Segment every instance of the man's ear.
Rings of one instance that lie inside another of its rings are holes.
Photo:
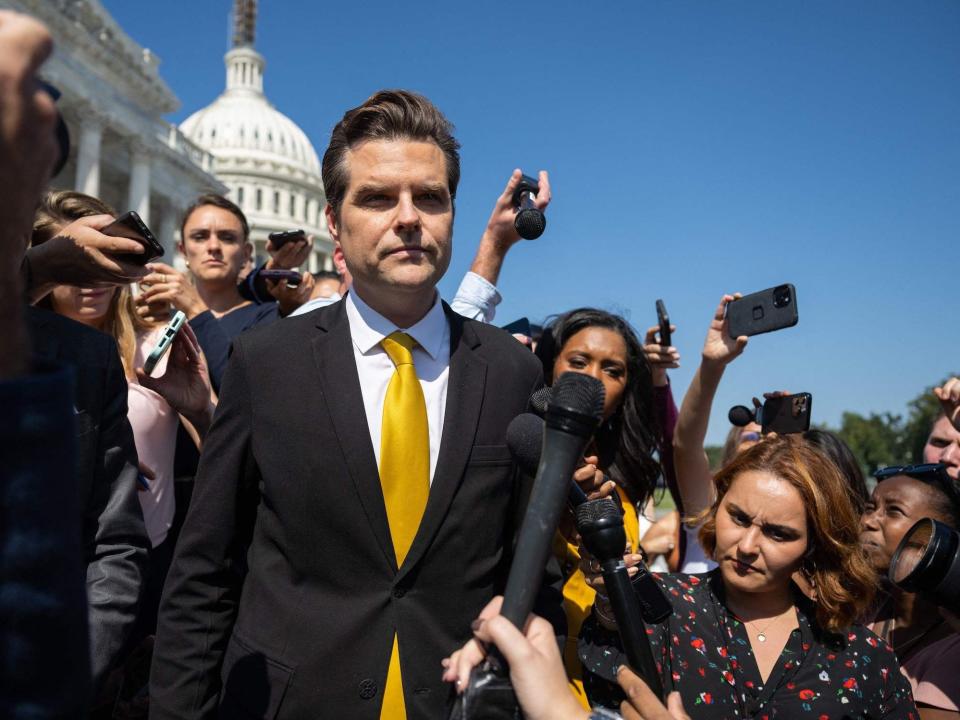
[[[330,234],[335,243],[339,243],[339,229],[336,214],[330,204],[328,203],[324,210],[328,228]]]

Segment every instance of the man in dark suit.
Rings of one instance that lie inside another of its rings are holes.
[[[82,549],[86,570],[93,686],[97,687],[117,662],[136,618],[138,602],[146,568],[149,543],[137,494],[138,460],[132,432],[127,416],[127,387],[115,341],[110,337],[46,310],[27,307],[27,324],[35,357],[52,364],[72,368],[76,379],[74,403],[78,465],[76,481],[82,508]]]
[[[537,360],[506,332],[456,315],[439,298],[435,287],[450,261],[454,197],[459,177],[458,147],[448,122],[427,99],[402,91],[383,91],[347,114],[334,130],[323,164],[328,224],[354,279],[349,295],[336,304],[243,335],[235,341],[216,416],[205,445],[193,500],[163,597],[151,683],[151,718],[439,718],[450,696],[441,679],[440,661],[470,635],[470,622],[489,599],[504,587],[513,537],[524,493],[505,443],[505,428],[543,381]]]

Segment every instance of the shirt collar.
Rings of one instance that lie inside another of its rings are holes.
[[[409,328],[400,328],[366,304],[354,290],[346,294],[346,309],[353,342],[361,354],[366,354],[378,346],[382,340],[393,332],[400,331],[409,334],[432,359],[436,360],[440,354],[448,322],[439,297],[439,293],[435,293],[434,303],[424,317]]]

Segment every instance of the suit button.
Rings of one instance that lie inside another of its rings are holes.
[[[373,680],[368,678],[361,681],[359,685],[359,694],[361,698],[367,700],[373,698],[377,692],[377,685]]]
[[[401,587],[395,587],[392,592],[393,597],[397,599],[402,599],[405,595],[405,590]]]

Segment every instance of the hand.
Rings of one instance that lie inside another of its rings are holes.
[[[89,288],[118,286],[139,280],[148,272],[146,268],[124,259],[124,255],[141,255],[144,250],[141,244],[131,239],[104,235],[100,230],[113,222],[114,218],[108,215],[96,215],[81,218],[64,227],[55,237],[29,250],[28,255],[33,282],[30,290],[32,300],[42,297],[58,284]]]
[[[265,266],[268,269],[295,269],[307,261],[314,242],[314,236],[310,235],[304,238],[287,242],[279,249],[275,249],[272,241],[268,240],[266,249],[270,257]]]
[[[522,174],[521,169],[515,169],[512,174],[502,194],[498,197],[481,240],[491,243],[495,246],[504,251],[520,240],[520,236],[517,232],[514,223],[517,212],[513,202],[513,194],[520,181]],[[534,204],[540,211],[545,211],[551,200],[551,191],[547,171],[540,171],[538,179],[540,187],[540,191],[534,199]]]
[[[310,299],[315,284],[314,277],[308,272],[304,272],[299,285],[292,287],[287,285],[286,281],[264,280],[268,291],[278,303],[280,315],[285,317],[294,311]]]
[[[605,592],[605,586],[599,561],[581,544],[580,549],[580,569],[583,574],[586,585],[596,592],[594,603],[595,616],[601,625],[611,630],[616,630],[616,625],[614,613]],[[628,542],[623,558],[629,577],[633,578],[639,571],[638,567],[642,561],[642,556],[633,552]]]
[[[587,496],[588,500],[592,500],[610,496],[615,492],[616,486],[615,482],[608,479],[598,467],[598,457],[592,455],[584,458],[585,464],[576,469],[572,479],[577,483]]]
[[[743,335],[733,340],[728,334],[728,321],[725,316],[727,305],[743,296],[739,293],[732,295],[724,295],[717,309],[709,327],[702,354],[704,363],[712,363],[725,366],[741,354],[747,345],[748,337]]]
[[[176,309],[184,312],[189,321],[208,309],[190,278],[172,267],[163,263],[148,263],[146,267],[149,272],[140,282],[143,291],[136,299],[137,311],[142,317],[150,314],[149,306],[167,302]]]
[[[679,692],[671,692],[668,696],[666,708],[658,697],[653,693],[644,681],[624,665],[618,671],[617,680],[628,699],[621,704],[620,710],[624,720],[690,720],[684,709]]]
[[[42,24],[24,14],[0,10],[0,192],[4,201],[0,205],[0,232],[4,233],[0,246],[0,262],[4,263],[2,278],[6,278],[19,270],[37,203],[51,176],[58,150],[54,131],[57,114],[53,99],[37,86],[37,73],[53,50],[52,36]]]
[[[662,387],[668,385],[667,369],[679,368],[680,354],[674,346],[663,347],[658,340],[659,326],[655,326],[648,329],[646,333],[643,349],[645,355],[652,368],[653,383],[655,387]],[[676,326],[671,325],[671,332],[676,331]]]
[[[569,691],[556,637],[550,623],[536,615],[530,615],[522,632],[499,613],[503,597],[496,597],[484,608],[475,624],[475,637],[462,649],[443,661],[444,672],[443,679],[448,682],[455,682],[459,693],[466,689],[472,669],[481,662],[485,654],[482,643],[494,643],[509,663],[511,682],[524,715],[529,720],[586,720],[589,716]]]
[[[163,376],[156,378],[148,376],[142,368],[136,368],[136,375],[141,385],[155,392],[165,399],[174,410],[181,414],[195,426],[199,433],[203,434],[212,417],[212,392],[207,367],[194,332],[188,322],[184,324],[174,340],[168,355],[166,371]]]
[[[960,378],[954,376],[944,383],[942,387],[934,388],[933,392],[940,402],[946,416],[957,430],[960,431]]]

